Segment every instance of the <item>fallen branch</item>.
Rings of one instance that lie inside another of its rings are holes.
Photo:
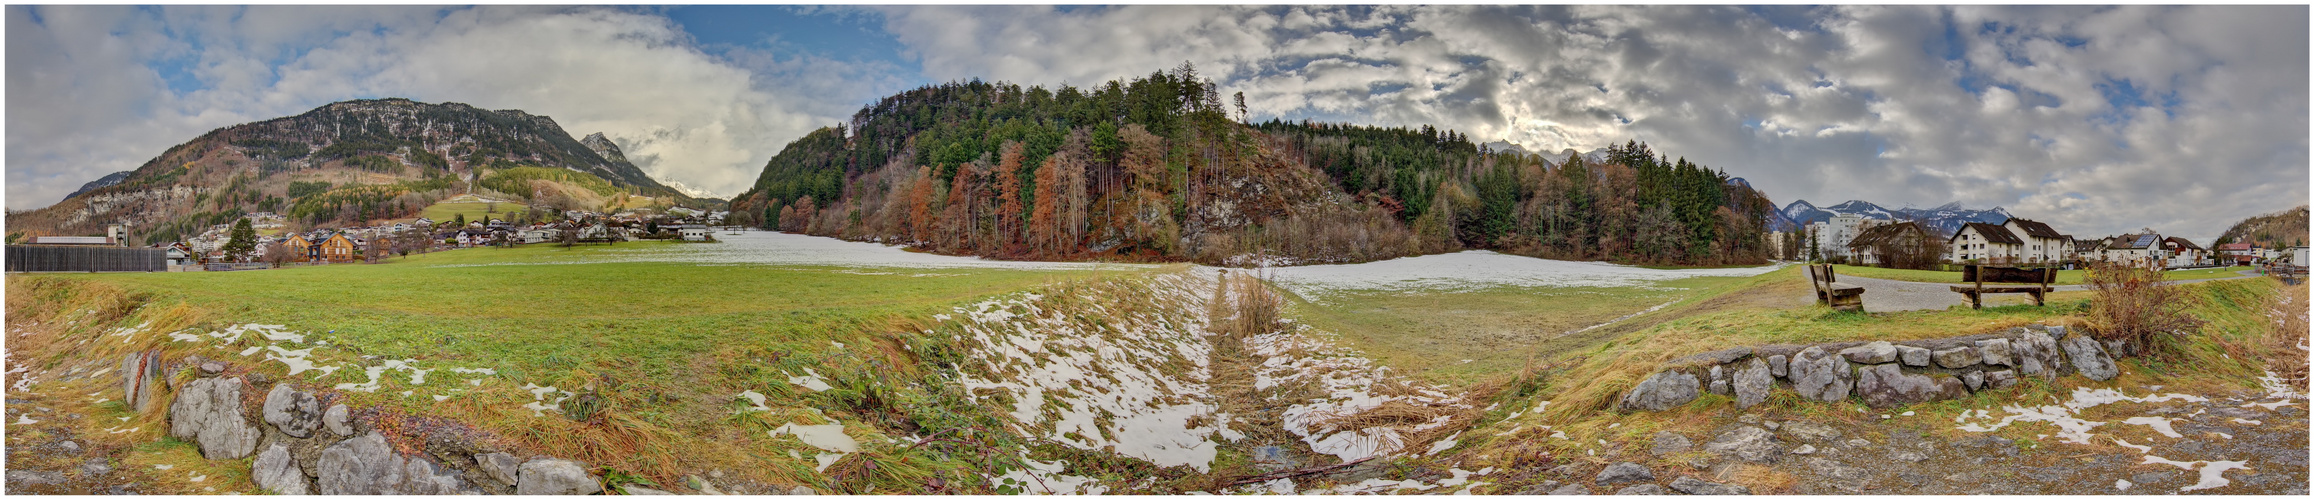
[[[1373,459],[1373,456],[1333,465],[1282,471],[1253,476],[1237,480],[1224,484],[1222,488],[1272,481],[1279,479],[1299,477],[1325,473],[1357,465]]]

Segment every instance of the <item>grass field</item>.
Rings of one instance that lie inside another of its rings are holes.
[[[438,222],[455,220],[456,216],[463,215],[467,221],[487,221],[492,218],[507,220],[513,220],[516,214],[524,211],[528,208],[519,202],[444,201],[429,205],[422,210],[421,216]]]
[[[1836,266],[1834,272],[1839,275],[1931,283],[1962,283],[1960,272],[1893,269],[1858,266]],[[2238,271],[2252,269],[2248,267],[2229,267],[2204,269],[2165,271],[2165,278],[2169,280],[2185,280],[2239,277]],[[2056,285],[2078,285],[2086,283],[2086,270],[2059,270],[2056,280]]]
[[[402,371],[375,378],[375,392],[339,391],[352,406],[382,408],[389,419],[446,417],[478,426],[534,452],[549,453],[669,482],[705,470],[741,471],[732,479],[827,488],[810,455],[790,458],[795,441],[763,432],[785,422],[875,421],[874,411],[907,405],[959,419],[973,419],[979,408],[937,382],[936,367],[918,365],[917,356],[949,350],[954,339],[926,331],[926,318],[982,297],[1118,272],[1035,271],[1000,269],[864,269],[835,267],[650,263],[559,264],[613,247],[527,247],[472,249],[410,256],[375,265],[339,265],[238,272],[9,276],[11,323],[60,324],[80,311],[121,311],[121,319],[56,337],[56,342],[97,338],[113,326],[154,322],[151,344],[185,355],[229,356],[243,345],[209,347],[175,342],[160,334],[184,328],[203,333],[242,323],[279,324],[327,344],[308,355],[312,363],[345,369],[289,375],[284,365],[244,353],[239,364],[278,379],[310,382],[312,389],[374,380],[361,367],[404,358],[435,372],[422,385]],[[14,357],[51,365],[85,357],[119,359],[111,350],[84,352],[71,344],[25,345],[13,341]],[[521,405],[534,402],[529,383],[589,396],[585,408],[566,401],[564,415],[535,416]],[[729,410],[735,394],[751,390],[767,393],[775,412],[737,422]],[[822,393],[792,390],[787,379],[811,368],[839,388]],[[158,440],[163,425],[112,439]],[[870,426],[846,431],[865,442],[885,442]],[[450,368],[488,368],[493,374],[454,373]],[[252,351],[264,342],[247,335]]]
[[[1701,297],[1753,278],[1701,277],[1661,282],[1652,287],[1501,287],[1476,290],[1437,292],[1363,291],[1332,294],[1322,303],[1294,300],[1295,317],[1315,327],[1335,333],[1374,359],[1432,382],[1466,386],[1517,370],[1537,354],[1582,341],[1585,337],[1569,337],[1570,333],[1679,301]]]

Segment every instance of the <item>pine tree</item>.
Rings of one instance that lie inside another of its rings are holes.
[[[229,258],[236,261],[246,262],[256,247],[257,236],[249,219],[241,217],[230,230],[229,240],[223,249]]]

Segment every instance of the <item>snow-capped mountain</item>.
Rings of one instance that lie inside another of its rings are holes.
[[[1875,220],[1916,220],[1934,230],[1950,234],[1969,222],[1997,224],[2005,223],[2012,216],[2001,207],[1982,210],[1966,209],[1956,202],[1933,208],[1906,208],[1890,209],[1862,200],[1853,200],[1826,207],[1818,207],[1804,200],[1796,200],[1777,212],[1777,220],[1771,222],[1771,230],[1791,231],[1810,223],[1823,222],[1837,215],[1854,215]]]

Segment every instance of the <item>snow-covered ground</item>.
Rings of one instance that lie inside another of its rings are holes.
[[[711,264],[805,265],[888,268],[984,268],[1065,270],[1143,268],[1148,265],[1077,262],[1007,261],[913,252],[895,246],[767,231],[749,230],[736,233],[716,232],[717,243],[620,247],[614,246],[584,254],[581,260],[566,262],[572,264],[606,262],[665,262]]]
[[[1509,286],[1530,287],[1618,287],[1645,286],[1655,282],[1695,277],[1731,277],[1752,276],[1775,270],[1782,266],[1665,270],[1596,262],[1550,260],[1475,250],[1444,254],[1409,257],[1367,263],[1271,268],[1264,271],[1275,282],[1305,297],[1315,298],[1334,293],[1356,290],[1424,290],[1447,291]]]

